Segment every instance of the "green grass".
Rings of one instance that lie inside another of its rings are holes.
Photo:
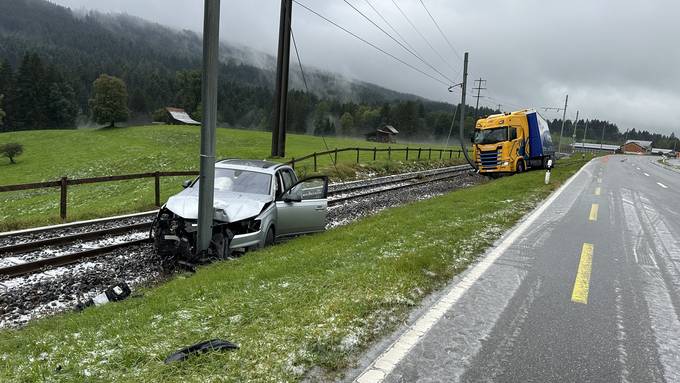
[[[442,286],[466,267],[529,210],[583,165],[584,161],[573,159],[559,162],[550,185],[543,185],[544,172],[537,171],[504,178],[435,198],[387,210],[353,224],[316,235],[302,237],[240,258],[203,267],[194,275],[177,277],[158,287],[142,291],[140,296],[125,301],[36,321],[23,329],[0,331],[0,381],[118,382],[299,381],[311,368],[320,367],[323,380],[335,378],[371,343],[396,327],[425,295]],[[224,338],[240,344],[240,351],[207,353],[173,365],[164,365],[162,359],[179,348],[210,338]]]
[[[82,178],[159,171],[198,170],[199,127],[181,126],[143,126],[137,127],[90,130],[59,130],[0,133],[0,143],[18,142],[24,145],[24,154],[17,158],[17,165],[11,165],[5,158],[0,158],[0,185],[53,181],[65,176],[71,178]],[[148,179],[73,186],[68,189],[68,221],[79,220],[152,209],[154,202],[153,179]],[[55,223],[59,223],[59,188],[52,188],[0,194],[0,231]],[[255,159],[269,158],[271,138],[270,132],[229,129],[217,129],[217,158],[233,157]],[[290,134],[287,139],[287,151],[288,159],[326,150],[322,137]],[[319,157],[319,170],[350,177],[356,172],[356,155],[354,151],[338,154],[338,162],[342,163],[344,172],[336,172],[330,156]],[[389,145],[355,139],[325,138],[329,148],[360,147],[385,147]],[[392,155],[392,161],[387,161],[387,153],[380,153],[370,168],[379,171],[394,171],[403,165],[396,161],[403,159],[403,153]],[[163,178],[161,184],[162,202],[181,189],[181,183],[186,177],[174,178]],[[312,160],[296,166],[301,174],[312,173]],[[372,153],[361,153],[361,163],[372,161]],[[412,144],[411,147],[429,147],[425,144]],[[405,147],[393,143],[391,147]]]

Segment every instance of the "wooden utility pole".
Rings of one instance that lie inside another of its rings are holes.
[[[271,157],[285,157],[285,152],[286,128],[287,124],[287,103],[289,72],[291,31],[292,4],[292,0],[281,0],[281,4],[279,34],[275,96],[273,117]]]
[[[476,100],[475,115],[475,119],[474,117],[475,123],[478,115],[479,101],[479,100],[481,96],[481,90],[484,90],[488,88],[482,87],[486,82],[487,81],[480,77],[479,79],[473,82],[477,83],[477,87],[472,89],[477,91]]]
[[[463,80],[461,86],[462,87],[461,104],[460,122],[459,129],[459,138],[462,150],[465,157],[468,163],[476,170],[478,169],[475,164],[469,157],[469,155],[465,147],[464,131],[464,127],[466,102],[466,87],[468,71],[468,52],[465,52],[464,57],[464,65]]]
[[[562,122],[561,126],[560,137],[558,147],[558,153],[562,152],[561,151],[562,139],[564,128],[566,117],[567,106],[568,100],[568,95],[566,95],[565,100],[565,106],[564,106]]]

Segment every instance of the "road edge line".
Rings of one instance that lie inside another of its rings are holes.
[[[486,271],[533,223],[563,192],[587,167],[597,159],[597,156],[585,164],[563,184],[513,228],[508,233],[498,245],[488,250],[478,263],[466,271],[465,275],[454,285],[411,325],[357,376],[353,381],[360,383],[379,383],[393,371],[396,366],[451,307],[453,307],[464,294]]]

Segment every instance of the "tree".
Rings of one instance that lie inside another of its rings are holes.
[[[4,125],[3,124],[3,120],[5,116],[5,113],[2,108],[2,102],[4,97],[5,96],[0,94],[0,126]]]
[[[345,112],[341,117],[340,119],[340,123],[342,131],[343,136],[348,136],[352,134],[352,129],[354,126],[354,120],[352,116],[349,112]]]
[[[11,164],[16,164],[15,158],[23,153],[23,145],[16,143],[8,143],[0,146],[0,156],[9,158]]]
[[[93,98],[89,100],[89,103],[93,118],[97,123],[102,124],[109,123],[109,127],[114,127],[116,121],[123,121],[127,120],[129,113],[127,106],[128,100],[128,95],[125,83],[120,79],[116,77],[103,74],[93,83]]]

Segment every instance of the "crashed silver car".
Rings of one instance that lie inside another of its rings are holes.
[[[183,191],[169,198],[167,202],[159,211],[152,228],[155,249],[164,261],[183,261],[198,262],[213,258],[224,258],[230,256],[231,252],[263,247],[274,243],[277,238],[323,231],[326,225],[328,180],[325,176],[313,177],[299,181],[295,172],[290,166],[266,161],[228,159],[217,162],[215,172],[213,237],[207,254],[197,254],[196,249],[198,209],[198,180],[185,181]]]

